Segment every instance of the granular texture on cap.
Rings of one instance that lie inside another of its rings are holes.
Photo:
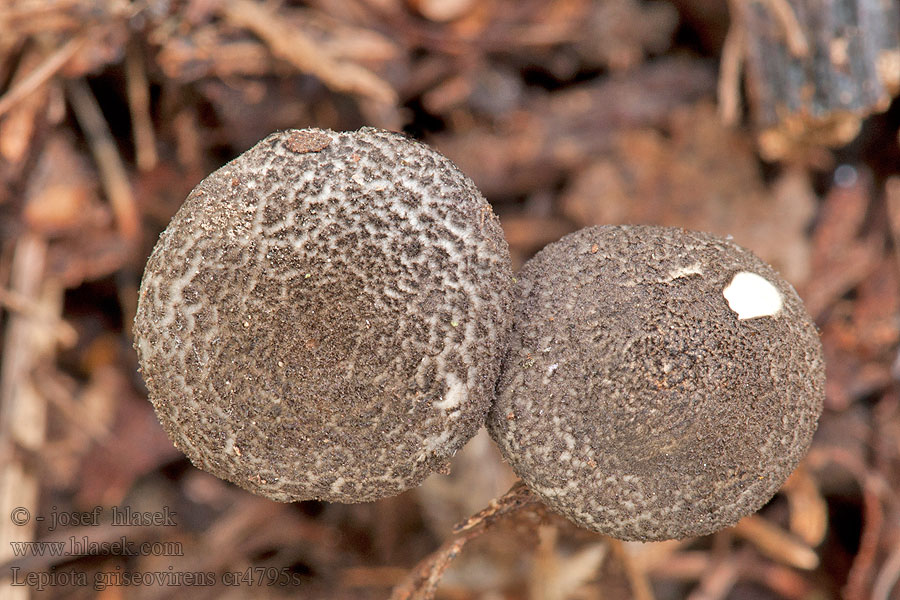
[[[196,466],[253,492],[281,501],[316,499],[357,503],[400,493],[447,465],[448,459],[479,429],[490,406],[509,323],[511,275],[508,249],[496,216],[470,180],[442,155],[399,134],[368,128],[346,133],[315,129],[276,132],[206,178],[194,189],[157,242],[144,272],[134,330],[135,345],[153,406],[168,435]]]
[[[497,400],[488,418],[489,431],[516,472],[547,505],[581,526],[626,540],[660,540],[706,534],[732,524],[761,507],[777,491],[807,451],[824,403],[824,364],[817,331],[794,289],[751,252],[710,234],[650,226],[605,226],[583,229],[547,246],[525,265],[518,276],[518,295],[508,354],[504,361]]]

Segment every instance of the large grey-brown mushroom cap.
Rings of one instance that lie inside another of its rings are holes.
[[[509,352],[502,368],[499,394],[488,420],[489,431],[516,472],[550,507],[580,525],[622,539],[647,541],[702,535],[730,525],[758,509],[776,492],[808,449],[823,406],[824,366],[818,334],[794,289],[751,252],[709,234],[649,226],[604,226],[580,230],[543,249],[522,268]]]
[[[446,462],[480,428],[492,400],[510,315],[511,274],[508,250],[497,217],[470,180],[445,157],[399,134],[368,128],[348,133],[314,129],[277,132],[206,178],[194,189],[157,242],[144,272],[134,330],[135,345],[152,403],[166,432],[196,466],[256,493],[281,501],[316,499],[357,503],[395,494],[416,485]]]

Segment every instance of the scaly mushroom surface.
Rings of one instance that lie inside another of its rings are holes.
[[[200,182],[160,237],[145,268],[134,329],[135,345],[153,406],[167,433],[196,466],[251,491],[279,501],[314,499],[348,502],[368,501],[402,492],[448,464],[448,459],[479,429],[490,406],[510,318],[511,273],[508,249],[497,218],[472,182],[442,155],[401,135],[371,128],[345,133],[314,129],[277,132]]]
[[[650,226],[605,226],[582,229],[546,247],[521,269],[509,351],[502,368],[498,399],[489,414],[488,429],[515,471],[548,506],[582,526],[625,540],[660,540],[706,534],[732,524],[766,504],[807,451],[824,404],[824,362],[817,330],[792,287],[755,255],[730,241],[704,233]]]

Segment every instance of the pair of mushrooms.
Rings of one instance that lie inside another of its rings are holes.
[[[349,134],[311,128],[273,134],[199,183],[162,234],[144,272],[135,324],[135,345],[153,406],[167,433],[196,466],[271,500],[368,501],[400,493],[447,466],[451,457],[484,424],[515,471],[548,506],[584,527],[627,540],[659,540],[711,533],[760,508],[775,493],[808,449],[823,404],[824,366],[818,334],[795,291],[759,258],[729,241],[703,233],[649,226],[602,226],[580,230],[542,249],[514,278],[500,223],[474,184],[441,154],[398,134],[367,127]]]

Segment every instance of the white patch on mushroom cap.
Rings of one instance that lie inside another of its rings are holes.
[[[671,281],[677,279],[687,277],[693,275],[702,275],[703,273],[702,265],[699,263],[695,263],[690,265],[681,267],[670,271],[667,281]]]
[[[778,289],[769,281],[758,274],[743,271],[736,274],[728,286],[722,290],[731,310],[738,314],[738,319],[743,320],[767,316],[773,316],[781,310],[783,305],[783,298]]]
[[[441,400],[433,402],[433,406],[439,409],[448,411],[459,406],[467,397],[467,391],[465,383],[458,378],[452,373],[448,372],[445,378],[448,388]]]

